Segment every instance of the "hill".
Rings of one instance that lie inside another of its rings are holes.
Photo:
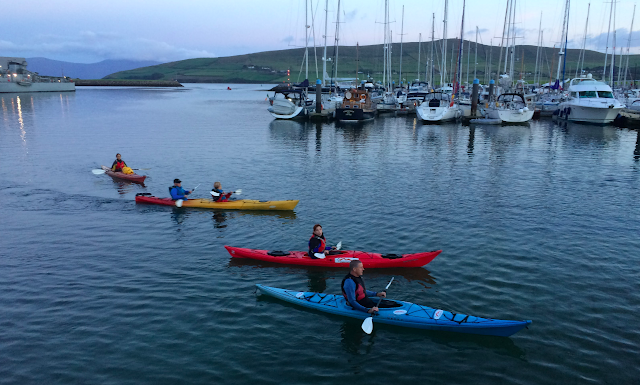
[[[227,57],[190,59],[114,73],[106,77],[110,79],[141,79],[176,80],[182,83],[197,82],[230,83],[268,83],[299,82],[304,80],[304,69],[303,65],[304,48],[263,52]],[[383,45],[358,46],[339,46],[338,77],[355,77],[357,67],[360,80],[368,75],[377,80],[382,80],[383,64]],[[531,82],[535,66],[537,46],[524,46],[516,46],[514,67],[515,77],[519,78],[521,73],[524,78]],[[488,62],[492,63],[494,77],[500,55],[499,48],[478,44],[477,76],[483,84],[487,82],[489,74],[484,68]],[[418,42],[403,44],[402,75],[406,82],[418,78]],[[539,55],[543,64],[542,81],[547,82],[555,77],[558,59],[558,49],[542,47]],[[604,54],[593,51],[585,51],[584,68],[597,78],[601,78],[604,62]],[[316,78],[322,78],[322,48],[317,48],[317,57],[318,69],[316,73],[316,55],[313,48],[309,48],[309,79],[312,84]],[[448,39],[447,66],[449,75],[455,70],[459,44],[458,40]],[[575,76],[580,49],[569,49],[567,53],[566,68],[566,78]],[[395,83],[399,82],[400,43],[394,43],[392,49],[392,65]],[[425,66],[431,50],[431,42],[423,42],[420,50],[421,62],[420,78],[425,80]],[[440,54],[441,48],[441,41],[434,42],[435,82],[439,83]],[[630,55],[629,72],[627,78],[639,79],[636,75],[637,67],[640,62],[640,55]],[[467,55],[469,48],[469,42],[465,41],[462,61],[463,83],[467,78]],[[471,55],[469,63],[469,81],[473,79],[475,48],[475,43],[471,42]],[[334,47],[328,47],[328,56],[333,57]],[[327,66],[327,72],[331,74],[331,61]],[[504,49],[502,64],[504,68]],[[620,57],[616,57],[616,66]]]
[[[97,63],[85,64],[53,60],[41,57],[35,57],[33,58],[27,58],[28,65],[28,69],[33,72],[37,72],[41,75],[50,76],[68,76],[73,78],[88,79],[99,79],[115,72],[123,71],[160,64],[159,62],[153,61],[114,60],[105,60]]]

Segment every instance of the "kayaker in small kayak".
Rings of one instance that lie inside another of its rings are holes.
[[[115,172],[123,172],[123,168],[126,167],[127,167],[127,165],[121,158],[121,154],[120,153],[116,154],[116,161],[115,159],[111,167],[111,170]]]
[[[369,297],[377,296],[383,298],[387,297],[385,291],[375,292],[366,290],[362,276],[364,272],[364,267],[362,262],[358,260],[352,260],[349,265],[350,271],[343,280],[341,286],[343,295],[348,303],[353,309],[373,314],[379,310],[375,303]],[[398,306],[394,303],[390,306],[386,306],[381,303],[381,307],[391,307]]]
[[[181,180],[177,179],[174,179],[174,186],[170,187],[170,192],[172,200],[188,200],[187,195],[191,194],[191,191],[185,191],[181,186]]]
[[[229,198],[232,194],[232,192],[226,193],[222,190],[221,189],[221,183],[219,182],[215,182],[211,191],[211,196],[212,194],[213,201],[219,202],[223,202],[228,201]]]
[[[308,255],[313,259],[324,259],[326,255],[328,255],[330,250],[334,249],[333,247],[327,248],[326,245],[326,240],[323,234],[322,226],[320,224],[316,224],[313,228],[313,233],[309,241],[309,250]]]

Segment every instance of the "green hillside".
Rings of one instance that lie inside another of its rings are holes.
[[[299,82],[305,79],[303,66],[304,48],[286,50],[262,52],[228,57],[188,59],[154,66],[119,72],[109,75],[104,79],[176,80],[182,83],[196,82],[213,83],[268,83]],[[383,64],[383,45],[370,45],[357,48],[351,46],[339,47],[338,70],[338,77],[355,77],[357,67],[359,80],[370,76],[375,80],[382,80]],[[531,83],[535,66],[537,46],[516,46],[514,70],[516,79],[521,76]],[[490,79],[485,67],[490,58],[494,78],[500,55],[499,48],[478,44],[477,76],[483,84]],[[403,44],[402,78],[408,81],[418,78],[418,42]],[[542,82],[548,82],[550,78],[555,80],[558,58],[558,49],[540,48],[540,57],[543,64]],[[601,78],[604,64],[604,54],[593,51],[586,51],[584,62],[585,71],[592,73],[596,78]],[[312,85],[317,77],[321,78],[322,56],[323,48],[317,48],[318,77],[316,74],[316,59],[313,48],[309,49],[309,78]],[[569,49],[566,62],[566,78],[575,76],[579,53],[579,49]],[[455,69],[458,52],[458,40],[450,39],[447,44],[447,67]],[[399,82],[400,43],[394,43],[392,48],[394,81]],[[425,66],[431,50],[431,42],[422,42],[420,79],[425,79]],[[640,55],[631,55],[629,59],[629,72],[626,79],[638,79],[637,68],[640,63]],[[436,41],[434,45],[435,83],[439,83],[441,41]],[[467,78],[467,55],[469,42],[465,40],[462,64],[463,83]],[[469,80],[473,80],[475,44],[472,42],[469,66]],[[334,47],[328,47],[328,56],[333,57]],[[328,63],[327,72],[331,74],[332,63]],[[618,67],[613,77],[617,78]],[[453,72],[448,69],[449,78]],[[616,67],[620,59],[617,55]]]

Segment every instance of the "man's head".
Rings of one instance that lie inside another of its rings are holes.
[[[116,159],[119,160],[121,160],[121,154],[119,153],[116,154]]]
[[[181,184],[181,180],[180,180],[176,178],[175,180],[174,178],[174,186],[180,186]]]
[[[358,277],[362,276],[364,272],[364,268],[363,263],[359,260],[352,260],[349,265],[350,269],[350,272],[353,276]]]
[[[213,187],[216,189],[220,189],[221,187],[221,183],[219,181],[215,181]]]

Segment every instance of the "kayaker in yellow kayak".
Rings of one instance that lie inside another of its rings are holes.
[[[329,254],[330,250],[335,249],[335,247],[326,248],[326,240],[323,234],[322,226],[320,224],[316,224],[313,228],[313,233],[309,241],[309,250],[308,255],[313,259],[323,259]]]
[[[213,188],[211,191],[211,194],[214,202],[226,202],[232,194],[232,192],[226,193],[221,189],[221,183],[218,181],[214,183]]]
[[[192,191],[185,191],[181,186],[181,180],[176,178],[175,180],[174,178],[174,186],[173,186],[169,188],[172,200],[188,200],[187,195],[191,194]]]

